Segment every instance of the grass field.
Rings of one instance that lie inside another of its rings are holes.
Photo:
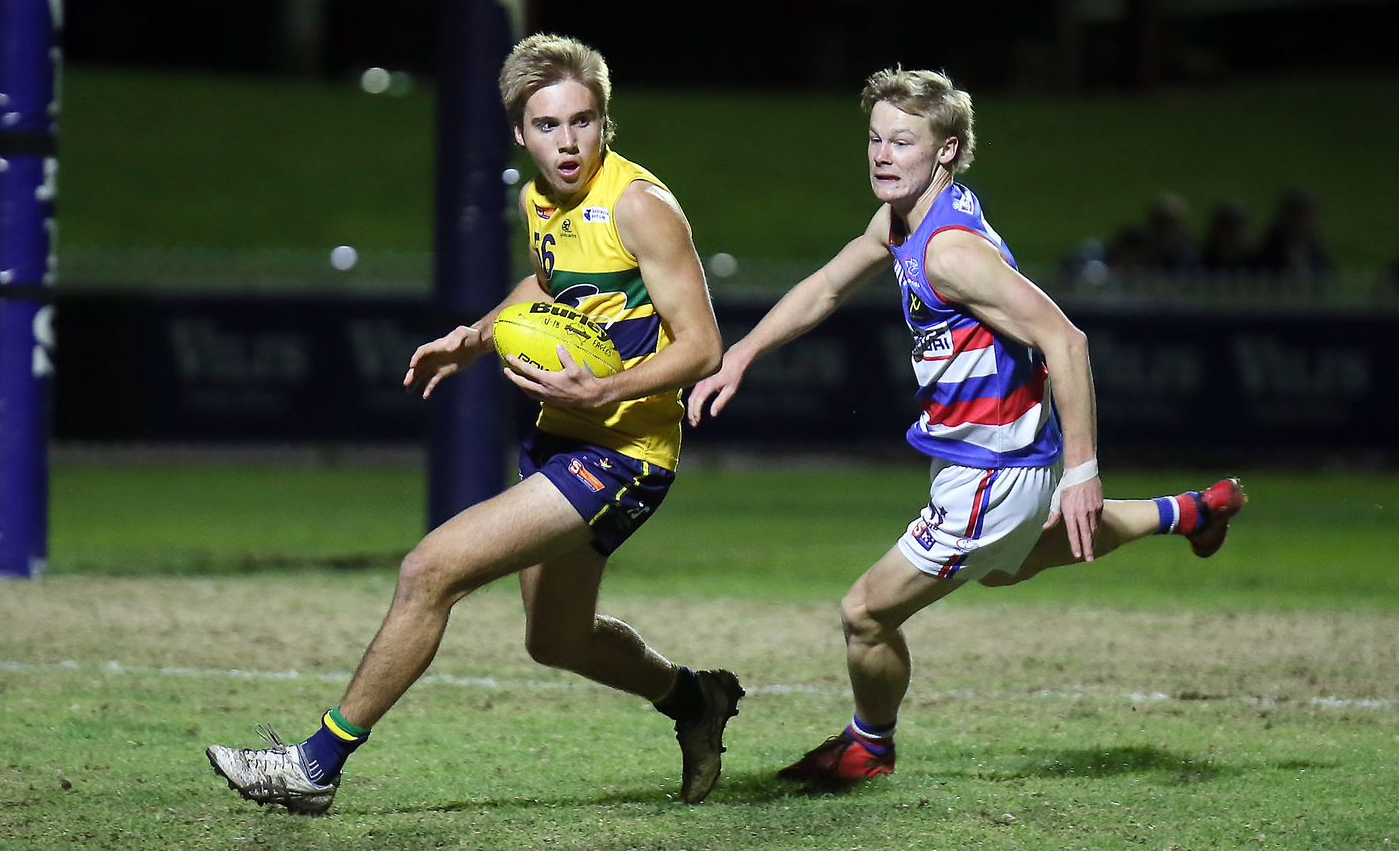
[[[731,727],[725,781],[703,807],[677,804],[678,758],[665,721],[637,701],[533,664],[520,646],[522,621],[512,582],[495,585],[460,606],[438,660],[353,760],[331,818],[304,820],[240,802],[209,770],[200,750],[211,741],[254,744],[253,724],[268,721],[298,740],[340,692],[387,604],[397,559],[422,532],[422,475],[402,468],[241,467],[60,466],[53,484],[52,576],[0,589],[0,848],[278,848],[1033,849],[1387,848],[1398,842],[1399,582],[1391,566],[1399,543],[1399,491],[1392,476],[1245,474],[1253,499],[1224,552],[1207,562],[1191,558],[1180,539],[1145,541],[1094,566],[1066,569],[1011,589],[968,588],[908,625],[918,669],[901,725],[899,773],[848,796],[794,796],[770,779],[774,770],[840,727],[849,711],[835,603],[854,575],[881,553],[924,492],[920,470],[689,469],[657,520],[622,551],[605,586],[604,605],[681,662],[735,668],[751,692]],[[1109,474],[1110,495],[1147,494],[1203,483],[1203,473]]]
[[[202,246],[217,249],[291,249],[322,253],[341,243],[355,244],[370,261],[376,252],[422,252],[431,248],[434,93],[424,87],[403,98],[367,96],[352,85],[287,80],[145,73],[75,66],[65,74],[62,128],[62,245],[66,248]],[[1225,198],[1240,198],[1263,223],[1282,189],[1303,180],[1325,203],[1325,232],[1340,265],[1367,268],[1389,265],[1399,251],[1399,217],[1392,215],[1399,177],[1388,161],[1399,116],[1379,105],[1399,101],[1399,76],[1331,76],[1242,82],[1213,89],[1169,91],[1147,98],[978,95],[979,162],[966,176],[1023,263],[1051,265],[1086,236],[1108,237],[1126,223],[1140,220],[1150,199],[1163,190],[1180,192],[1193,206],[1193,222],[1202,228],[1214,203]],[[855,91],[827,94],[646,89],[643,69],[616,69],[618,148],[663,176],[686,207],[702,254],[726,251],[742,257],[821,262],[862,229],[874,209],[863,164],[865,123]]]

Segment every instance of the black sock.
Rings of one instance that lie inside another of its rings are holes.
[[[699,717],[703,713],[704,705],[703,696],[696,673],[685,666],[678,666],[676,684],[668,696],[654,704],[658,711],[676,721],[689,721]]]

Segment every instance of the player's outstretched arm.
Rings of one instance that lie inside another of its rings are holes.
[[[518,282],[509,295],[485,315],[469,326],[459,326],[447,335],[420,346],[411,357],[403,383],[406,389],[422,388],[422,399],[427,399],[439,383],[472,363],[479,356],[493,347],[492,330],[495,319],[504,308],[515,303],[552,300],[544,283],[544,277],[536,258],[531,254],[534,272]],[[517,211],[522,218],[526,215],[526,187],[519,193]]]
[[[1096,402],[1086,337],[1042,290],[1006,263],[999,250],[977,234],[949,229],[931,239],[924,265],[936,279],[939,294],[966,307],[989,326],[1043,353],[1051,378],[1051,393],[1061,419],[1065,444],[1064,464],[1067,472],[1096,461]],[[1060,510],[1073,554],[1090,562],[1093,557],[1093,541],[1100,523],[1103,501],[1101,480],[1095,474],[1078,484],[1064,488],[1060,496]]]
[[[507,298],[476,322],[468,326],[459,326],[446,335],[422,345],[412,354],[403,383],[404,388],[412,390],[421,389],[423,399],[427,399],[442,381],[467,367],[482,354],[492,349],[491,329],[496,316],[508,305],[525,301],[548,300],[535,275],[531,275],[520,281]]]
[[[889,231],[889,214],[886,206],[875,215],[865,233],[854,239],[821,268],[797,284],[777,302],[752,331],[725,352],[720,371],[697,384],[689,397],[688,418],[690,425],[698,425],[706,411],[712,416],[717,416],[737,391],[749,366],[761,356],[803,335],[829,317],[848,296],[869,279],[889,259],[886,243]]]

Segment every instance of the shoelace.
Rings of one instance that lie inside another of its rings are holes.
[[[290,749],[270,725],[258,725],[256,729],[260,737],[272,747],[265,749],[244,749],[244,755],[249,761],[257,764],[265,770],[272,769],[286,769],[290,764],[293,758]]]

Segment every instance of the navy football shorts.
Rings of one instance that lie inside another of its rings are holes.
[[[564,495],[593,531],[592,547],[605,556],[609,556],[651,516],[663,500],[675,478],[674,472],[652,464],[625,456],[609,449],[542,432],[535,429],[522,442],[519,463],[521,480],[537,472],[541,473]]]

